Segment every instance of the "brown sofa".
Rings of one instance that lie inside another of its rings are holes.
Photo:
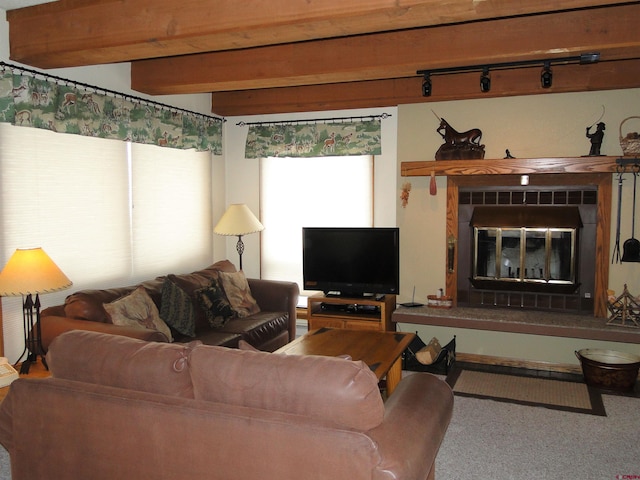
[[[141,284],[158,309],[162,312],[163,287],[168,277],[190,298],[195,314],[195,335],[188,336],[171,328],[172,340],[178,342],[187,342],[198,339],[205,344],[236,347],[241,338],[260,350],[273,351],[295,338],[296,318],[296,307],[299,292],[297,283],[259,279],[247,279],[251,293],[259,306],[260,312],[241,318],[232,318],[223,327],[212,328],[204,312],[194,297],[197,290],[210,284],[214,279],[218,279],[220,272],[236,273],[235,265],[224,259],[202,270],[186,274],[161,276],[134,286],[97,290],[86,290],[75,292],[67,297],[64,304],[44,309],[41,314],[42,347],[46,352],[54,338],[64,332],[76,329],[109,333],[152,341],[169,342],[166,335],[155,329],[118,325],[114,325],[104,306],[130,294]]]
[[[71,479],[113,480],[118,478],[155,479],[284,480],[315,479],[340,480],[389,479],[415,480],[434,479],[435,459],[452,415],[453,395],[446,383],[429,373],[415,373],[405,377],[385,403],[381,398],[376,377],[364,363],[336,357],[292,356],[206,345],[157,343],[87,331],[73,331],[62,334],[52,342],[47,357],[52,377],[44,379],[20,378],[14,382],[0,408],[0,442],[10,453],[12,480]]]

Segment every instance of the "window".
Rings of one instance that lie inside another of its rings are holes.
[[[168,272],[175,268],[181,269],[180,273],[196,270],[210,263],[212,256],[212,247],[211,164],[211,154],[207,152],[195,152],[190,150],[164,149],[154,146],[130,143],[132,163],[132,248],[133,270],[136,281],[152,278],[159,272]]]
[[[16,249],[41,246],[74,283],[70,290],[42,295],[43,308],[62,303],[68,294],[81,289],[128,285],[179,269],[201,267],[212,259],[211,157],[211,153],[168,149],[147,145],[132,145],[119,141],[64,134],[0,123],[0,186],[2,194],[0,208],[0,262],[3,266]],[[2,298],[5,345],[5,354],[13,363],[24,348],[21,297]]]
[[[303,295],[312,293],[302,291],[302,227],[344,226],[349,227],[369,227],[373,225],[373,156],[351,156],[345,157],[292,158],[269,157],[261,160],[261,221],[265,227],[261,240],[261,276],[268,279],[297,281]]]

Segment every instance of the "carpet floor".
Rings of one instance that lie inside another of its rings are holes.
[[[526,375],[519,375],[472,370],[464,367],[455,366],[448,376],[447,381],[452,387],[456,395],[472,397],[533,406],[539,406],[552,409],[605,416],[606,415],[600,392],[581,381],[570,381],[538,377]]]
[[[436,461],[436,479],[441,480],[608,480],[640,478],[640,456],[638,452],[638,432],[640,428],[640,399],[615,395],[603,395],[607,416],[586,415],[569,412],[476,398],[456,396],[453,416]]]

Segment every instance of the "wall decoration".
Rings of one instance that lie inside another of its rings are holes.
[[[590,139],[591,147],[588,156],[601,156],[601,146],[604,138],[604,134],[606,127],[605,123],[599,121],[596,126],[596,131],[592,133],[590,130],[593,126],[586,127],[586,137]]]
[[[407,182],[402,185],[402,191],[400,197],[402,206],[404,209],[407,205],[409,200],[409,196],[411,189],[412,186],[410,182]]]
[[[436,131],[443,137],[444,144],[440,146],[435,155],[435,160],[454,160],[477,159],[483,159],[485,154],[485,146],[480,144],[482,136],[482,131],[476,128],[463,132],[457,132],[444,118],[440,118],[434,111],[434,115],[441,121]]]

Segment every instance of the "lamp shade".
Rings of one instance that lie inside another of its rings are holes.
[[[28,249],[17,249],[9,260],[0,274],[0,296],[16,296],[40,293],[48,293],[69,288],[73,284],[68,278],[40,247]]]
[[[247,206],[246,204],[231,204],[213,230],[215,234],[231,236],[244,235],[257,232],[264,230],[264,227]]]

